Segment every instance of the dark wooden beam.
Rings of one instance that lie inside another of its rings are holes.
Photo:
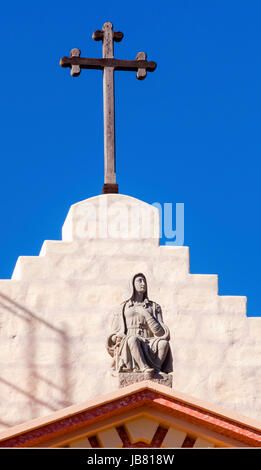
[[[65,68],[73,65],[77,65],[84,69],[93,69],[102,70],[106,67],[112,67],[116,70],[127,71],[138,71],[138,69],[145,69],[150,72],[154,71],[157,65],[154,61],[138,60],[122,60],[110,58],[104,59],[87,58],[75,57],[63,57],[60,61],[60,65]]]

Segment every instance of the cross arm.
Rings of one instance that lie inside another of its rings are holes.
[[[64,57],[60,60],[60,64],[63,68],[77,66],[78,72],[74,75],[79,75],[80,69],[95,69],[102,70],[106,67],[111,67],[116,70],[125,71],[135,71],[139,72],[139,69],[142,69],[151,72],[155,70],[157,65],[155,62],[140,59],[134,60],[122,60],[111,58],[104,59],[104,58],[99,59],[91,58],[82,58],[78,56],[71,57]],[[146,78],[144,76],[136,78]]]
[[[103,40],[104,38],[104,31],[99,30],[95,30],[92,36],[93,40],[98,41]],[[113,39],[116,42],[120,42],[123,38],[123,33],[119,31],[112,31]]]

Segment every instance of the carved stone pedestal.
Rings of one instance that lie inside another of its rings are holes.
[[[157,372],[153,371],[151,372],[147,371],[145,372],[119,372],[118,376],[119,380],[119,387],[122,388],[131,384],[138,382],[149,380],[153,382],[156,382],[169,387],[171,388],[172,386],[173,378],[172,374],[168,374],[161,372]]]

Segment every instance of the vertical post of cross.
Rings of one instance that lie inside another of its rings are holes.
[[[104,182],[103,193],[108,189],[112,189],[111,185],[115,186],[115,192],[119,192],[116,183],[116,167],[115,144],[115,109],[114,86],[114,67],[105,67],[103,73],[103,94],[104,104],[103,102],[104,110],[104,153],[105,157],[104,172]],[[106,22],[103,26],[103,58],[114,58],[113,43],[113,36],[112,23]]]
[[[116,183],[116,167],[115,144],[115,109],[114,86],[114,67],[106,66],[103,70],[103,97],[104,119],[104,180],[103,193],[118,193],[118,186]],[[102,40],[103,44],[103,59],[114,59],[114,41],[120,41],[124,35],[119,32],[114,32],[112,23],[106,22],[103,26],[102,31],[96,31],[93,35],[93,40]]]

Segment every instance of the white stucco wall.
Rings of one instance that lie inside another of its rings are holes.
[[[237,296],[218,296],[218,276],[189,274],[189,248],[181,246],[159,246],[159,219],[157,209],[129,196],[111,194],[88,199],[72,206],[64,224],[62,241],[45,241],[39,257],[22,256],[18,260],[11,280],[0,280],[0,429],[41,416],[74,403],[79,403],[117,388],[117,380],[111,376],[110,367],[111,359],[105,348],[105,341],[109,328],[109,314],[113,307],[129,297],[131,292],[130,278],[137,272],[143,272],[147,278],[150,298],[161,305],[165,322],[171,330],[171,344],[174,361],[174,389],[256,419],[261,419],[261,318],[247,318],[246,313],[246,298]],[[140,214],[139,222],[135,219]]]

